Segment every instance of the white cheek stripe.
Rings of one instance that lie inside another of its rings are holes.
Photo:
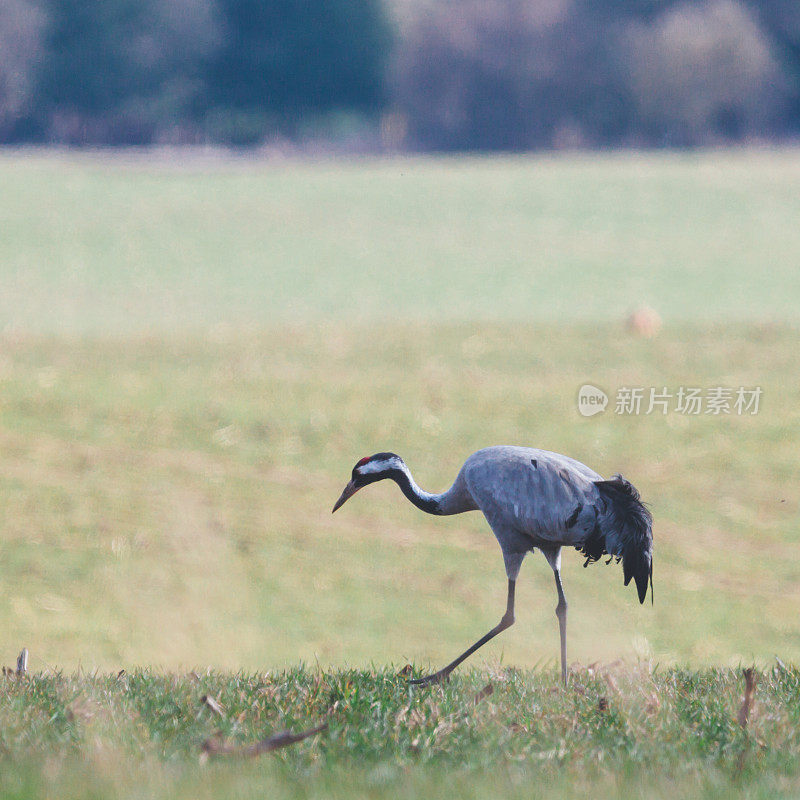
[[[397,459],[387,459],[378,461],[370,462],[362,466],[357,468],[357,472],[361,474],[370,474],[385,471],[394,468],[399,468],[399,463]]]

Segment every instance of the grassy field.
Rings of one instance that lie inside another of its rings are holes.
[[[640,607],[617,566],[582,568],[578,553],[566,553],[564,582],[571,605],[571,656],[582,662],[620,657],[716,664],[800,658],[800,563],[796,557],[798,501],[795,491],[799,383],[795,329],[780,327],[679,328],[647,341],[628,336],[620,326],[572,327],[555,334],[547,328],[491,325],[395,325],[388,329],[330,325],[220,338],[86,340],[4,339],[1,507],[5,516],[0,566],[0,639],[8,659],[25,643],[41,666],[120,668],[124,666],[275,668],[303,661],[334,665],[447,660],[497,621],[504,608],[505,578],[498,546],[480,513],[440,519],[419,513],[388,483],[369,487],[334,516],[329,513],[358,457],[386,448],[402,453],[423,487],[445,488],[468,453],[488,443],[524,442],[575,455],[607,475],[618,470],[631,477],[651,504],[656,522],[656,605]],[[762,410],[755,416],[618,416],[611,411],[585,420],[576,412],[576,389],[588,380],[609,390],[625,385],[762,385]],[[557,654],[555,594],[547,563],[534,555],[524,567],[519,587],[518,624],[485,650],[485,658],[518,665],[551,663]]]
[[[796,792],[796,671],[773,671],[776,654],[788,665],[800,661],[797,461],[799,424],[800,151],[300,164],[191,160],[179,165],[143,159],[6,154],[0,163],[0,661],[11,665],[22,645],[31,649],[32,681],[4,684],[0,728],[0,793],[17,796],[262,794],[266,783],[274,796],[407,796],[486,793],[500,782],[505,794],[550,797],[597,782],[598,794],[668,795],[673,778],[686,794],[721,796],[739,781],[755,796]],[[333,517],[329,513],[357,458],[387,448],[403,455],[423,488],[446,488],[467,454],[498,442],[527,444],[568,453],[607,475],[621,471],[639,487],[655,517],[655,605],[641,607],[616,566],[582,568],[579,554],[565,553],[564,586],[570,603],[569,656],[583,690],[556,691],[557,628],[552,574],[538,554],[522,567],[515,626],[475,656],[475,668],[447,688],[436,714],[390,676],[409,661],[419,670],[443,664],[497,622],[504,608],[505,579],[498,547],[480,514],[435,519],[411,507],[392,484],[369,487]],[[360,711],[323,738],[245,765],[195,765],[200,741],[217,724],[244,742],[282,724],[302,726],[320,718],[324,702],[296,712],[292,692],[320,681],[357,693]],[[615,415],[613,395],[622,387],[762,387],[758,415]],[[490,680],[498,687],[479,724],[411,752],[391,721],[412,699],[433,731]],[[261,692],[265,669],[281,701],[237,729],[193,713],[202,686],[165,674],[210,668],[209,685],[230,710]],[[746,736],[732,726],[741,680],[730,668],[753,662],[765,671],[758,743],[737,767]],[[585,671],[591,663],[613,663],[622,717],[583,724],[597,709],[599,679]],[[627,311],[647,301],[666,321],[655,339],[635,337],[622,324]],[[588,419],[577,414],[577,389],[588,381],[613,397],[607,412]],[[665,718],[654,728],[639,701],[652,682]],[[82,721],[64,711],[80,696],[104,709]],[[510,714],[525,705],[525,738],[509,737]],[[367,744],[350,733],[375,729]]]
[[[390,315],[421,320],[509,319],[555,323],[616,319],[644,301],[656,306],[665,318],[684,321],[745,319],[798,320],[800,229],[800,150],[703,154],[603,155],[342,162],[302,164],[184,158],[181,164],[150,159],[37,155],[0,157],[0,321],[23,331],[123,332],[153,330],[179,334],[218,323],[263,326],[291,320],[375,320]]]
[[[560,798],[569,795],[667,798],[796,797],[800,787],[800,673],[777,667],[757,677],[756,704],[744,730],[736,720],[744,695],[742,675],[736,671],[639,670],[580,671],[566,692],[549,673],[508,670],[460,675],[447,686],[412,691],[404,678],[383,670],[334,672],[293,670],[288,673],[178,676],[144,672],[114,676],[45,676],[0,682],[0,740],[6,765],[13,761],[15,768],[0,770],[0,794],[5,797],[191,798],[246,797],[304,798],[447,797]],[[219,752],[222,747],[245,747],[285,728],[299,733],[325,721],[329,729],[292,747],[253,758]],[[202,700],[210,695],[216,703],[216,713]]]

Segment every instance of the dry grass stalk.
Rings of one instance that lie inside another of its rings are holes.
[[[215,714],[219,716],[223,717],[224,715],[223,709],[215,698],[209,694],[207,694],[202,696],[201,703],[207,707]]]
[[[23,648],[18,657],[17,661],[16,674],[21,677],[27,673],[29,653],[27,648]]]
[[[493,694],[494,690],[494,685],[490,683],[485,686],[478,692],[474,695],[474,702],[476,705],[485,699]]]
[[[286,747],[304,740],[328,729],[328,724],[324,723],[318,726],[296,734],[287,731],[283,731],[253,744],[244,746],[232,744],[217,737],[212,737],[203,742],[202,751],[207,757],[221,755],[251,758]]]
[[[746,729],[753,706],[756,681],[755,669],[751,667],[743,670],[745,681],[745,692],[742,704],[738,713],[738,721],[742,728]]]

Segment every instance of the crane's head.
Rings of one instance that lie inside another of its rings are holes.
[[[351,478],[333,508],[332,513],[342,506],[348,499],[360,489],[369,484],[386,478],[395,477],[404,471],[404,463],[398,455],[388,452],[382,452],[359,460],[355,465],[352,471]]]

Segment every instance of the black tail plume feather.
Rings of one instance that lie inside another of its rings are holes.
[[[649,584],[651,591],[651,602],[653,597],[652,515],[640,498],[639,493],[634,486],[619,474],[610,480],[595,482],[601,496],[606,502],[608,509],[606,514],[599,515],[595,528],[583,544],[582,551],[589,563],[606,554],[622,557],[623,564],[624,584],[628,585],[633,578],[636,584],[640,604],[645,601]]]

